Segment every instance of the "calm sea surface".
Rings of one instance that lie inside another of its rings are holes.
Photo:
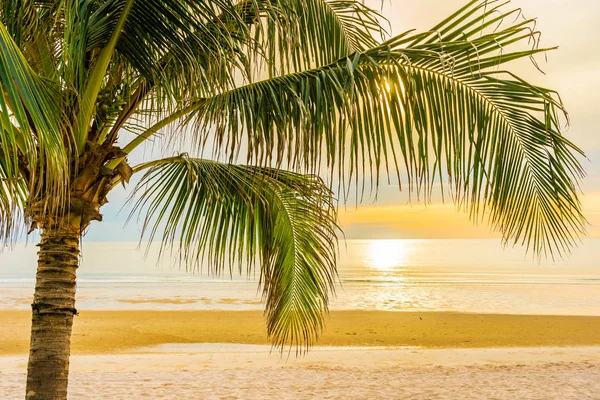
[[[498,239],[482,240],[349,240],[341,243],[337,292],[331,303],[331,309],[414,311],[442,311],[531,314],[600,315],[600,239],[588,239],[564,261],[537,261],[520,248],[503,249]],[[158,263],[155,250],[145,260],[136,243],[83,243],[83,264],[79,270],[78,309],[261,309],[260,295],[257,291],[257,277],[238,276],[214,278],[202,273],[191,274],[181,271],[168,260]],[[28,309],[31,301],[35,273],[36,247],[20,245],[0,255],[0,309]]]

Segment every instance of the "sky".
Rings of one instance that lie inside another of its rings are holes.
[[[512,7],[521,9],[527,18],[537,17],[538,28],[542,33],[541,45],[545,47],[560,47],[548,54],[547,61],[542,57],[537,59],[546,75],[541,73],[531,65],[517,65],[518,73],[528,81],[558,90],[570,114],[571,124],[564,132],[567,137],[584,150],[588,159],[581,160],[588,175],[582,184],[584,213],[590,223],[589,236],[600,237],[600,144],[596,127],[598,107],[600,103],[600,47],[600,35],[596,34],[600,22],[600,0],[512,0]],[[407,194],[399,192],[397,186],[381,185],[376,202],[369,198],[356,208],[354,203],[340,209],[340,222],[347,238],[484,238],[497,236],[487,225],[474,226],[465,214],[456,210],[449,200],[444,203],[438,197],[428,206],[414,200],[410,202]],[[401,0],[385,0],[381,13],[390,21],[392,34],[399,34],[410,29],[427,30],[465,4],[467,0],[421,0],[417,1]],[[137,241],[139,237],[139,224],[134,220],[124,227],[128,214],[127,209],[120,210],[127,196],[126,191],[118,190],[109,197],[110,203],[103,208],[104,222],[91,226],[86,236],[86,241]],[[366,3],[375,8],[381,8],[381,0],[370,0]]]

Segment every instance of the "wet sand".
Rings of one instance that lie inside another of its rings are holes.
[[[323,346],[416,346],[424,348],[475,348],[600,346],[600,317],[574,316],[543,316],[418,312],[332,311],[326,320],[326,328],[318,343]],[[82,311],[75,321],[72,343],[73,354],[122,353],[134,348],[173,343],[185,344],[200,343],[268,344],[262,312],[249,311]],[[30,313],[26,311],[0,311],[0,355],[27,354],[29,343]]]

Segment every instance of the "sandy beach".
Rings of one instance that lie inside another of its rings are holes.
[[[597,399],[600,392],[600,347],[468,349],[425,349],[316,347],[303,358],[282,358],[269,352],[269,345],[173,345],[139,349],[124,354],[72,355],[69,399],[109,399],[114,400],[151,399],[346,399],[487,400],[491,399],[504,400],[522,399],[531,400],[574,400]],[[22,399],[25,381],[26,355],[0,357],[0,392],[3,400]]]
[[[316,347],[303,357],[296,358],[295,353],[273,351],[267,343],[262,312],[253,311],[82,311],[75,321],[72,349],[69,399],[217,399],[437,399],[510,400],[514,399],[557,400],[599,399],[600,386],[600,317],[576,316],[541,316],[424,312],[332,311],[327,319],[326,330]],[[22,399],[25,384],[30,318],[29,311],[0,311],[0,392],[2,400]]]
[[[415,346],[429,348],[453,348],[571,346],[591,346],[600,345],[600,317],[576,316],[540,316],[426,312],[332,311],[327,318],[326,329],[318,344],[322,346]],[[72,354],[123,352],[133,348],[165,344],[216,343],[268,344],[262,312],[255,311],[82,311],[75,321],[72,343]],[[25,311],[0,311],[0,355],[27,353],[29,342],[30,313]]]

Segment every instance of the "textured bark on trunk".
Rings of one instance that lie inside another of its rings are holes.
[[[54,225],[43,230],[39,248],[35,292],[32,307],[32,326],[26,390],[26,400],[63,400],[67,398],[70,346],[73,318],[76,313],[75,306],[76,275],[79,259],[79,249],[80,231],[69,224],[62,226]]]

